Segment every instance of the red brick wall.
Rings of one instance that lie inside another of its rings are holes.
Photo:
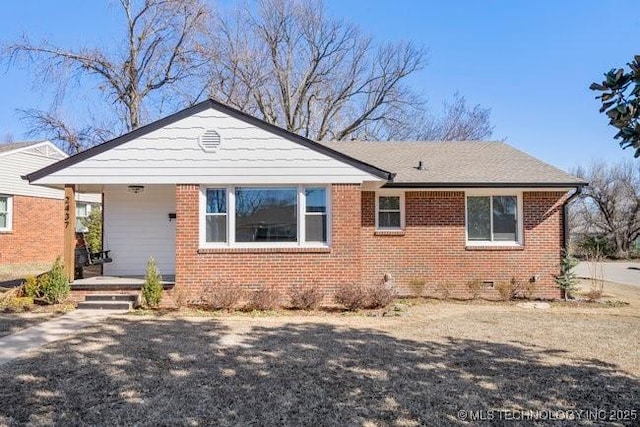
[[[538,298],[556,298],[561,295],[554,281],[554,274],[558,274],[562,243],[562,203],[566,193],[548,192],[527,192],[523,193],[524,247],[514,248],[465,247],[465,201],[463,192],[409,192],[405,193],[406,223],[405,231],[399,235],[383,235],[375,232],[375,193],[365,191],[362,196],[363,228],[363,244],[362,263],[363,279],[364,283],[377,281],[386,273],[390,274],[403,293],[413,293],[409,283],[413,278],[425,280],[425,294],[437,296],[439,287],[448,283],[453,287],[452,297],[466,297],[470,295],[467,283],[473,280],[492,281],[496,284],[500,281],[508,281],[513,277],[522,282],[527,282],[534,276],[538,276]],[[499,295],[495,289],[487,288],[481,296],[495,299]]]
[[[53,262],[57,256],[63,256],[63,233],[64,229],[63,210],[63,200],[20,196],[13,196],[13,226],[11,232],[0,232],[0,263],[5,264],[22,263],[34,261]]]
[[[566,194],[555,192],[528,192],[523,194],[524,248],[467,248],[465,244],[465,205],[463,192],[407,192],[405,196],[406,228],[402,233],[375,233],[375,201],[373,192],[361,192],[358,185],[333,185],[332,190],[332,249],[245,249],[227,248],[199,250],[199,185],[178,185],[176,189],[177,209],[176,255],[176,286],[186,288],[193,299],[215,282],[252,290],[267,284],[286,293],[292,284],[315,283],[329,292],[352,283],[374,283],[389,273],[403,294],[413,293],[408,283],[412,279],[422,279],[426,282],[425,295],[436,295],[439,284],[450,283],[453,288],[451,297],[469,297],[467,282],[476,279],[498,283],[513,278],[525,282],[535,275],[538,279],[538,297],[556,298],[561,295],[553,280],[559,269],[562,241],[562,202]],[[495,299],[499,295],[495,289],[487,288],[481,296]]]
[[[270,285],[285,294],[293,284],[316,284],[331,293],[339,286],[360,281],[361,226],[361,193],[358,185],[333,185],[331,189],[332,222],[333,238],[331,249],[318,248],[246,249],[226,248],[199,250],[199,185],[178,185],[176,189],[177,216],[176,237],[176,287],[186,287],[192,297],[196,297],[209,285],[216,283],[238,286],[248,290]]]

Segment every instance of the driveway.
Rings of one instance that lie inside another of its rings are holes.
[[[581,262],[576,268],[576,276],[583,278],[601,278],[607,281],[612,282],[640,287],[640,262]]]

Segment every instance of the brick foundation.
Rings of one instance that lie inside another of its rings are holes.
[[[332,244],[330,249],[281,248],[249,249],[243,248],[199,249],[199,185],[178,185],[176,189],[177,211],[176,256],[176,286],[185,288],[192,298],[196,298],[211,284],[218,283],[250,290],[269,285],[285,294],[295,284],[315,284],[331,295],[339,286],[348,286],[353,283],[375,283],[389,273],[402,294],[415,293],[409,284],[412,279],[425,280],[424,295],[437,295],[439,285],[450,284],[452,297],[465,298],[471,295],[467,282],[475,280],[498,283],[513,278],[525,283],[536,276],[538,298],[559,298],[560,292],[553,280],[559,270],[562,242],[562,204],[566,193],[556,192],[527,192],[523,193],[524,247],[503,248],[487,247],[465,247],[465,207],[464,192],[434,192],[410,191],[405,194],[406,226],[404,232],[375,232],[375,192],[361,192],[358,185],[334,185],[331,192],[332,216]],[[485,298],[498,298],[496,288],[486,287],[480,295]]]
[[[0,232],[0,264],[12,264],[32,262],[36,261],[53,263],[55,258],[63,255],[63,237],[64,225],[62,200],[22,196],[13,196],[12,232]]]

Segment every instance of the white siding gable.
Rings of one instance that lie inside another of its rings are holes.
[[[182,183],[205,184],[210,183],[231,184],[336,183],[360,183],[364,181],[381,181],[381,179],[348,164],[335,159],[214,109],[207,109],[115,147],[37,180],[38,184],[62,184],[66,183],[85,184],[171,184]],[[219,136],[219,142],[209,138],[214,133],[207,131],[215,131]],[[206,143],[203,149],[203,135]]]

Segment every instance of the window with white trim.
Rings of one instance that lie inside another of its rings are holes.
[[[326,188],[322,187],[305,187],[305,238],[307,242],[327,242],[327,207]]]
[[[227,242],[227,196],[225,188],[206,188],[205,223],[205,241],[218,243]]]
[[[4,195],[0,195],[0,231],[12,231],[12,196]]]
[[[400,230],[404,228],[404,198],[402,193],[390,194],[381,193],[376,195],[376,229],[383,230]]]
[[[253,246],[257,247],[270,246],[326,246],[329,238],[329,200],[327,187],[315,186],[239,186],[221,188],[203,187],[201,195],[204,208],[201,208],[201,247],[238,246]]]
[[[506,194],[504,195],[467,195],[466,202],[467,240],[470,244],[477,243],[508,244],[521,243],[522,224],[520,200],[519,195]]]

